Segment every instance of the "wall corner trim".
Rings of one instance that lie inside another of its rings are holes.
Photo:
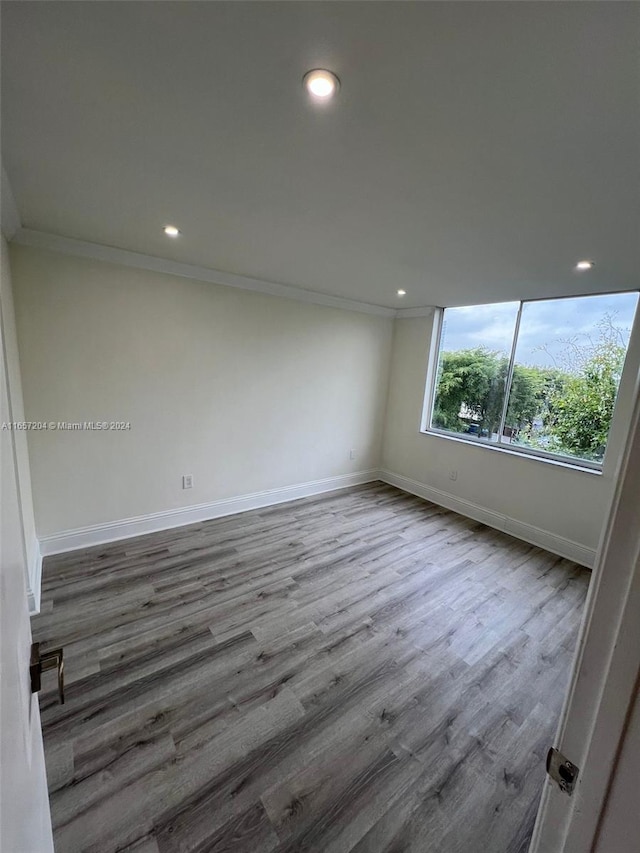
[[[390,471],[384,469],[379,472],[379,479],[388,484],[470,518],[580,564],[589,568],[594,568],[596,551],[569,539],[486,508],[480,505]]]
[[[287,502],[378,480],[379,472],[376,468],[350,474],[340,475],[300,484],[282,487],[191,506],[178,508],[60,532],[39,537],[40,552],[45,556],[81,549],[209,520]]]
[[[1,178],[0,193],[1,197],[0,216],[1,230],[6,239],[10,241],[21,228],[21,219],[8,175],[3,164],[1,167]]]
[[[32,616],[38,614],[40,610],[42,571],[42,555],[39,543],[36,540],[34,552],[35,553],[33,563],[29,568],[29,584],[27,590],[28,605],[29,615]]]

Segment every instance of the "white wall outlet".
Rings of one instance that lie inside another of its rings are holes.
[[[189,489],[193,488],[193,475],[183,475],[182,480],[182,489]]]
[[[450,481],[451,480],[456,482],[458,474],[457,470],[451,470],[449,474]]]
[[[355,449],[351,449],[349,455],[350,460],[355,460],[356,458],[356,454]]]

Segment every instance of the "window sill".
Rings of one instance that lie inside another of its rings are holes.
[[[433,429],[420,429],[421,434],[446,440],[469,446],[518,457],[527,461],[538,462],[592,475],[603,475],[602,467],[593,467],[581,464],[577,461],[565,461],[554,456],[533,452],[528,452],[519,448],[512,448],[504,445],[492,444],[483,441],[452,435],[446,432]]]

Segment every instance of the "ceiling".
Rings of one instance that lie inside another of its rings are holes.
[[[82,2],[2,2],[2,156],[25,227],[389,307],[460,304],[636,288],[639,284],[640,125],[638,103],[639,3]],[[300,83],[304,72],[326,66],[341,77],[338,99],[322,108],[310,104]],[[597,267],[584,275],[571,270],[576,259],[595,258]],[[166,222],[180,226],[182,237],[170,241],[160,230]]]

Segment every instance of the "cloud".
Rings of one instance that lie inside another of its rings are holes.
[[[540,347],[545,346],[557,355],[563,348],[557,341],[577,336],[597,338],[599,322],[607,315],[614,315],[614,325],[626,331],[626,340],[633,323],[638,297],[638,293],[627,293],[527,302],[523,307],[516,358],[520,363],[550,367],[554,362]],[[518,307],[518,302],[451,308],[446,310],[443,342],[445,350],[450,351],[484,346],[489,349],[510,354]]]

